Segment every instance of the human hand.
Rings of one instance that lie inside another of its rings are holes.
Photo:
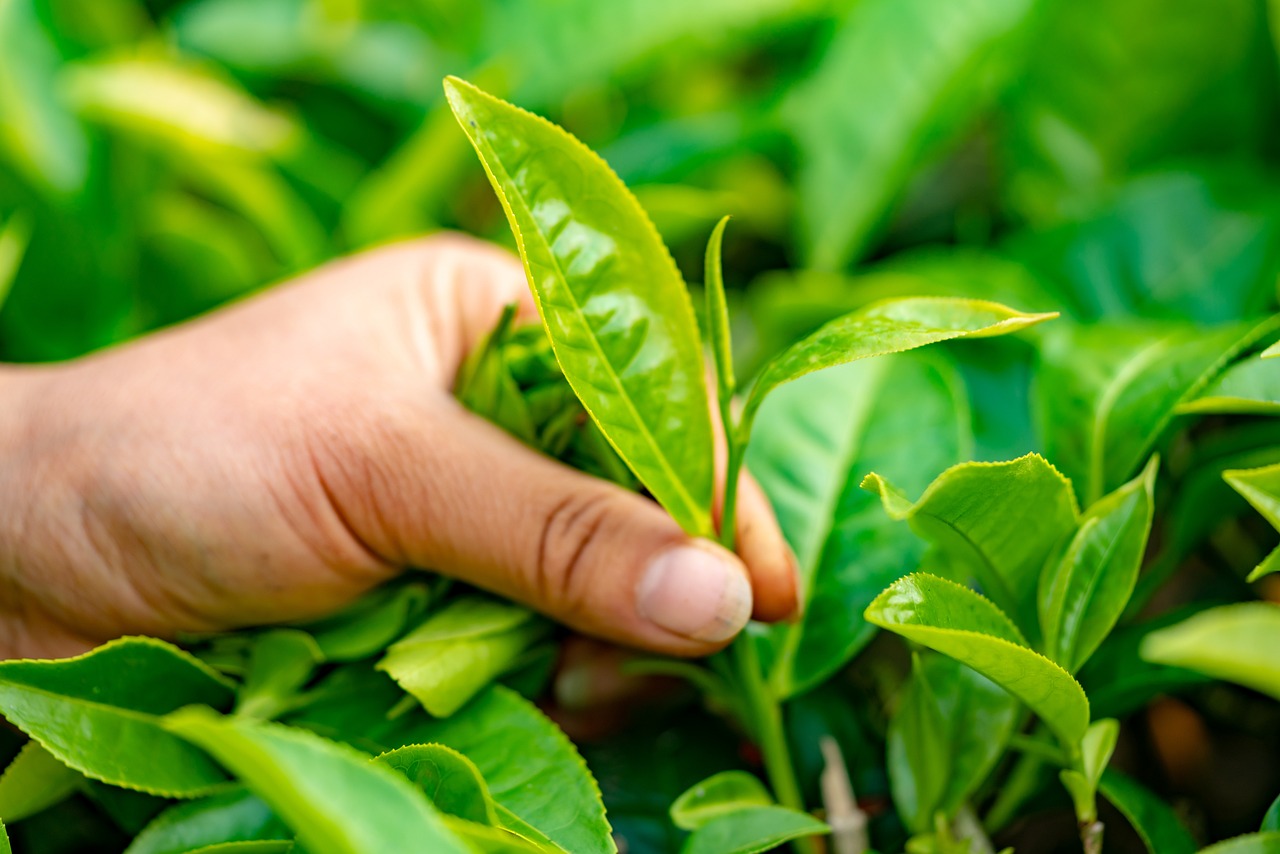
[[[798,606],[795,565],[762,493],[744,480],[739,506],[739,558],[712,543],[689,538],[654,502],[539,455],[457,404],[449,392],[460,362],[514,300],[528,320],[536,317],[522,268],[510,254],[462,236],[440,236],[341,260],[260,296],[120,347],[60,365],[6,368],[0,375],[0,657],[69,655],[121,634],[175,635],[313,618],[332,611],[409,566],[426,567],[522,602],[582,632],[619,643],[677,655],[704,655],[724,645],[752,616],[771,621],[791,615]]]

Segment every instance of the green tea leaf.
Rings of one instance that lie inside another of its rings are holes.
[[[32,228],[30,220],[24,213],[13,213],[0,230],[0,308],[2,308],[21,264],[29,242]]]
[[[88,777],[114,785],[170,797],[194,797],[224,785],[227,777],[203,753],[164,730],[160,717],[182,706],[199,703],[225,708],[231,704],[232,691],[220,676],[186,652],[161,641],[148,638],[123,638],[76,658],[54,661],[0,661],[0,713],[41,744],[56,758]]]
[[[1280,648],[1280,606],[1264,602],[1249,602],[1208,609],[1176,625],[1152,633],[1142,642],[1141,653],[1147,660],[1194,670],[1218,679],[1234,682],[1280,699],[1280,661],[1273,651]]]
[[[753,806],[711,820],[692,834],[681,849],[681,854],[755,854],[770,850],[786,842],[803,837],[826,834],[830,831],[827,825],[805,813],[779,806]]]
[[[82,774],[68,767],[49,753],[38,741],[29,740],[0,776],[0,816],[12,823],[21,820],[61,801],[76,791],[85,780]]]
[[[497,324],[476,347],[463,363],[454,390],[455,395],[463,405],[500,427],[526,444],[533,446],[537,443],[535,422],[529,407],[505,359],[504,347],[518,308],[514,303],[505,307]]]
[[[1259,830],[1263,832],[1274,831],[1280,831],[1280,796],[1277,796],[1265,814]]]
[[[1241,836],[1215,844],[1201,850],[1200,854],[1280,854],[1280,832],[1267,832]]]
[[[995,767],[1017,725],[1020,705],[1010,693],[974,670],[945,655],[927,654],[914,656],[912,676],[899,699],[898,709],[890,720],[886,748],[893,801],[913,832],[920,833],[932,829],[934,816],[939,811],[950,818]]]
[[[327,661],[346,662],[361,660],[380,653],[404,633],[412,621],[421,615],[433,598],[431,586],[423,582],[413,581],[385,586],[363,597],[351,608],[325,620],[307,625],[305,629],[310,633]]]
[[[1024,314],[999,304],[984,301],[938,297],[908,297],[874,303],[830,322],[767,363],[751,387],[741,415],[740,440],[745,445],[755,414],[767,395],[777,387],[812,372],[861,359],[909,350],[939,342],[964,337],[981,338],[1013,333],[1052,318],[1056,314]]]
[[[930,355],[904,354],[885,359],[866,360],[809,375],[774,392],[761,408],[747,456],[747,465],[770,499],[782,529],[798,559],[806,600],[800,620],[773,628],[769,637],[775,651],[770,679],[773,692],[783,698],[797,695],[830,676],[871,640],[877,629],[861,617],[864,609],[888,585],[923,556],[923,544],[906,526],[886,525],[877,498],[857,487],[872,470],[892,473],[906,488],[922,492],[936,473],[970,456],[972,442],[963,383],[949,362]],[[914,437],[929,434],[930,441],[921,443]],[[899,404],[904,398],[913,402],[909,408]]]
[[[1267,348],[1261,353],[1261,358],[1273,358],[1280,357],[1280,340]]]
[[[1153,457],[1142,474],[1086,510],[1078,529],[1061,558],[1041,575],[1038,605],[1046,655],[1075,674],[1117,623],[1134,589],[1153,520],[1154,484],[1159,461]]]
[[[510,603],[479,597],[468,597],[455,600],[431,616],[419,627],[391,646],[377,667],[387,673],[437,717],[448,717],[510,667],[531,646],[550,632],[550,625],[529,610]]]
[[[261,799],[247,790],[239,788],[234,790],[170,807],[149,823],[135,838],[125,854],[177,854],[224,843],[271,840],[292,842],[292,834]]]
[[[695,831],[716,818],[752,807],[773,805],[773,798],[757,777],[744,771],[725,771],[712,776],[694,785],[679,796],[672,804],[669,811],[673,824],[684,830]]]
[[[12,851],[6,828],[2,820],[0,821],[0,854],[12,854]]]
[[[706,247],[704,283],[706,302],[705,314],[709,340],[716,371],[719,403],[722,408],[728,406],[736,388],[733,367],[733,355],[728,312],[725,294],[722,269],[722,245],[724,232],[730,217],[724,216],[715,227]]]
[[[504,825],[520,832],[512,821],[513,817],[542,833],[568,854],[616,854],[617,848],[613,841],[598,786],[569,739],[531,704],[506,688],[494,686],[476,698],[461,715],[417,725],[406,737],[413,742],[443,744],[466,756],[481,772],[497,805]],[[512,816],[502,813],[504,807]]]
[[[956,583],[918,572],[900,579],[884,591],[866,610],[867,620],[915,642],[943,653],[975,669],[1027,704],[1058,736],[1065,747],[1074,748],[1084,736],[1089,720],[1089,703],[1078,683],[1057,665],[1030,649],[1010,619],[982,596]]]
[[[254,640],[243,685],[239,691],[236,713],[269,720],[288,710],[298,699],[298,692],[310,679],[318,665],[323,662],[324,656],[316,642],[308,633],[294,629],[275,629],[263,633]]]
[[[1193,854],[1197,849],[1196,843],[1172,809],[1161,799],[1133,780],[1109,768],[1102,775],[1098,789],[1125,817],[1141,838],[1150,854]]]
[[[164,720],[165,728],[211,753],[260,797],[297,833],[299,841],[313,854],[365,854],[372,851],[443,852],[467,854],[467,849],[447,828],[425,797],[404,778],[357,751],[307,732],[275,724],[218,715],[206,709],[190,708],[174,713]]]
[[[783,117],[796,138],[802,160],[797,182],[807,266],[828,270],[839,269],[861,254],[876,226],[922,160],[962,129],[1018,64],[1011,42],[1035,5],[1031,0],[968,0],[940,5],[925,0],[869,0],[854,4],[814,73],[785,101]]]
[[[1231,366],[1211,383],[1197,396],[1180,404],[1177,408],[1178,414],[1210,414],[1215,413],[1257,415],[1280,415],[1280,366],[1257,358],[1248,358]]]
[[[1047,456],[1070,478],[1086,503],[1091,503],[1132,476],[1168,428],[1180,403],[1196,396],[1238,354],[1280,327],[1280,320],[1274,319],[1253,325],[1235,325],[1205,329],[1187,324],[1055,325],[1044,334],[1036,396]]]
[[[490,96],[454,77],[444,84],[450,104],[483,163],[515,233],[531,286],[565,376],[606,437],[650,492],[689,533],[711,536],[712,450],[710,415],[698,330],[689,297],[671,257],[634,197],[598,157],[558,127]]]
[[[913,504],[879,474],[870,474],[861,487],[879,495],[890,517],[909,521],[914,530],[935,545],[961,571],[971,572],[989,597],[1014,618],[1024,632],[1037,632],[1036,595],[1042,569],[1047,559],[1076,527],[1077,509],[1070,483],[1040,455],[1031,454],[1004,463],[964,463],[942,472]]]
[[[1243,470],[1228,470],[1223,472],[1223,478],[1279,531],[1280,529],[1280,464],[1258,468]],[[1280,546],[1269,554],[1250,574],[1247,579],[1250,583],[1270,573],[1280,571]]]
[[[439,744],[408,745],[379,755],[376,760],[398,771],[424,792],[438,810],[449,815],[486,825],[497,826],[499,821],[495,806],[482,776],[473,763],[459,752]]]
[[[255,840],[220,843],[189,850],[185,854],[286,854],[297,849],[292,840]]]

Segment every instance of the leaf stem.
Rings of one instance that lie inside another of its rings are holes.
[[[749,722],[761,749],[766,771],[775,796],[781,805],[803,812],[806,808],[794,770],[783,724],[781,706],[769,690],[762,673],[753,637],[745,632],[732,645],[730,654],[733,658],[745,706],[749,713]],[[792,842],[795,854],[818,854],[818,849],[813,839],[805,837]]]

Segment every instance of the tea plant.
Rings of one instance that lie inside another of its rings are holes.
[[[804,574],[805,612],[794,624],[749,627],[726,651],[702,663],[642,661],[637,669],[682,676],[761,752],[765,780],[739,769],[720,770],[669,804],[685,852],[759,852],[790,842],[799,850],[865,850],[865,820],[840,765],[866,758],[829,746],[820,798],[803,752],[836,740],[804,739],[787,726],[828,696],[821,729],[859,713],[838,686],[846,667],[882,629],[909,642],[909,670],[897,668],[891,640],[867,653],[882,669],[865,705],[881,708],[892,805],[907,833],[877,828],[878,844],[918,852],[982,852],[1038,796],[1070,802],[1084,852],[1095,854],[1109,837],[1098,802],[1111,802],[1151,852],[1195,851],[1196,840],[1159,796],[1110,767],[1125,713],[1165,689],[1206,676],[1236,682],[1280,699],[1279,610],[1265,601],[1222,605],[1155,628],[1134,616],[1211,527],[1202,516],[1234,512],[1197,501],[1163,510],[1168,525],[1144,574],[1166,474],[1234,490],[1280,528],[1280,484],[1273,422],[1200,459],[1178,440],[1189,419],[1227,414],[1276,415],[1280,377],[1274,368],[1280,317],[1210,327],[1044,324],[1056,311],[1023,312],[926,285],[895,275],[846,296],[858,303],[767,358],[749,383],[738,385],[721,264],[725,219],[712,232],[706,253],[702,330],[676,264],[635,198],[599,157],[558,127],[452,77],[444,83],[451,108],[482,162],[514,233],[543,325],[517,328],[510,310],[459,372],[458,398],[528,444],[577,468],[651,494],[687,532],[732,546],[738,476],[747,464],[769,494]],[[574,746],[526,697],[538,697],[554,659],[554,627],[528,610],[422,574],[391,585],[322,623],[191,639],[185,649],[153,639],[123,638],[73,660],[0,662],[0,713],[30,737],[0,779],[0,817],[12,824],[84,796],[133,838],[128,852],[617,851],[599,788]],[[963,362],[916,351],[932,344],[1013,334],[1036,352],[1045,453],[974,463],[975,447],[1008,444],[991,425],[974,435]],[[1240,854],[1280,850],[1279,805],[1258,832],[1204,850]],[[816,241],[815,254],[845,256],[858,233]],[[712,412],[720,419],[728,462],[717,480]],[[1279,569],[1275,550],[1247,566],[1250,582]],[[1011,286],[1012,302],[1042,309],[1043,296]]]

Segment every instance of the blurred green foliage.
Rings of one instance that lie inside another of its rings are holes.
[[[642,200],[692,279],[705,236],[720,214],[736,215],[725,253],[731,288],[794,311],[772,316],[758,332],[761,347],[830,314],[812,305],[860,303],[860,284],[812,275],[912,267],[931,282],[969,268],[964,294],[995,297],[1014,278],[1041,303],[1070,306],[1080,318],[1177,315],[1208,324],[1267,309],[1275,300],[1280,208],[1273,171],[1280,106],[1276,53],[1265,0],[619,0],[150,0],[3,0],[0,4],[0,222],[7,223],[0,266],[17,271],[0,318],[0,358],[23,361],[71,357],[181,319],[351,250],[444,227],[506,239],[501,215],[441,98],[440,79],[453,72],[549,116],[601,151]],[[773,299],[779,288],[813,298]]]

